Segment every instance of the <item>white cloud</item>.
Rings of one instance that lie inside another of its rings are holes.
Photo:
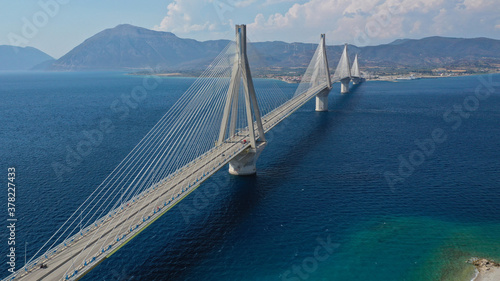
[[[499,37],[498,29],[490,28],[500,13],[500,5],[494,4],[495,0],[455,0],[451,1],[439,0],[311,0],[306,3],[293,5],[288,11],[271,15],[265,18],[262,14],[257,15],[253,23],[248,28],[256,34],[267,35],[267,38],[281,34],[286,34],[295,38],[291,40],[300,40],[297,36],[302,36],[303,40],[313,40],[319,33],[326,32],[328,42],[333,43],[345,42],[363,44],[370,44],[383,43],[399,38],[404,38],[411,36],[416,38],[435,35],[452,36],[475,37],[480,33],[486,36]],[[365,40],[360,40],[361,36]]]
[[[422,26],[422,22],[419,20],[417,21],[413,24],[413,28],[412,29],[410,32],[411,33],[419,33],[420,31],[420,27]]]
[[[467,10],[482,10],[489,9],[496,6],[497,8],[499,4],[498,1],[494,0],[464,0],[464,2],[463,4]]]
[[[193,19],[193,11],[198,6],[194,4],[199,4],[199,1],[193,0],[189,1],[181,0],[176,0],[167,6],[167,14],[164,18],[159,25],[155,26],[155,29],[158,30],[170,31],[176,33],[189,33],[193,31],[199,31],[208,29],[210,22],[206,21],[200,23]]]
[[[171,31],[181,36],[202,39],[232,38],[233,34],[233,23],[248,23],[248,33],[253,41],[281,40],[290,42],[297,41],[317,42],[320,33],[327,33],[328,44],[345,42],[361,44],[372,44],[385,43],[400,38],[417,38],[436,35],[469,37],[484,36],[499,38],[498,16],[500,12],[500,5],[496,4],[497,0],[304,0],[300,3],[292,3],[288,0],[175,0],[167,8],[167,15],[155,29]]]
[[[167,14],[162,20],[160,24],[154,27],[155,30],[168,31],[173,33],[181,37],[185,37],[194,38],[200,40],[227,38],[231,32],[232,28],[232,21],[227,16],[235,9],[237,4],[239,8],[252,4],[255,0],[232,1],[231,4],[218,0],[175,0],[167,6]]]

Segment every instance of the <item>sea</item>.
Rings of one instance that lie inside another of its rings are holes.
[[[329,97],[329,111],[316,113],[313,99],[268,133],[268,144],[258,160],[256,176],[242,177],[230,175],[226,166],[134,239],[84,277],[84,281],[103,280],[348,280],[397,281],[472,280],[475,268],[466,261],[474,256],[500,260],[500,74],[393,81],[370,81],[354,86],[348,94],[340,94],[340,85],[335,83]],[[146,77],[118,72],[12,72],[0,74],[0,176],[3,188],[0,194],[0,254],[1,258],[0,277],[8,276],[13,231],[15,244],[15,268],[20,269],[38,250],[193,83],[195,78],[161,77],[157,87],[146,87],[140,99],[130,100],[130,96],[147,81]],[[67,166],[67,158],[86,137],[84,131],[101,130],[102,120],[112,128],[104,132],[102,141],[91,146],[84,157]],[[15,208],[8,210],[8,171],[9,167],[15,169]],[[272,80],[284,93],[293,93],[298,85]],[[16,218],[15,231],[8,228],[11,218]],[[256,88],[271,80],[255,79]]]

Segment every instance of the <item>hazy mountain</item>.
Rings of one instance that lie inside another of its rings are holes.
[[[361,59],[372,65],[390,65],[429,67],[435,67],[451,65],[459,63],[464,64],[473,62],[478,63],[485,61],[500,62],[500,40],[481,38],[465,39],[459,38],[429,37],[417,40],[413,39],[402,40],[385,45],[364,47],[359,49],[359,55]]]
[[[55,70],[167,70],[176,71],[205,69],[212,61],[228,44],[230,40],[217,40],[200,42],[192,39],[182,39],[172,33],[155,31],[129,25],[120,25],[114,28],[105,30],[86,40],[55,62],[50,69]],[[284,67],[307,66],[311,56],[317,45],[302,43],[288,43],[275,41],[277,42],[261,42],[251,44],[247,50],[253,67],[270,67],[277,66]],[[340,53],[342,47],[337,47],[335,51]]]
[[[179,38],[174,33],[154,31],[130,25],[120,25],[114,28],[105,30],[91,37],[62,57],[53,64],[51,69],[56,70],[131,70],[180,71],[204,69],[222,50],[228,44],[229,40],[217,40],[201,42],[196,40]],[[414,67],[428,68],[462,64],[481,63],[485,61],[500,63],[500,40],[484,38],[464,39],[456,38],[430,37],[418,40],[410,39],[401,39],[385,45],[361,47],[349,46],[349,51],[352,58],[358,53],[361,66]],[[259,68],[294,67],[306,67],[309,63],[317,44],[307,43],[290,43],[275,41],[252,43],[248,50],[249,59],[253,67]],[[330,67],[334,68],[341,54],[343,46],[327,46],[327,54],[330,60]]]
[[[52,57],[41,51],[35,48],[29,47],[18,47],[6,45],[0,45],[0,71],[10,71],[29,70],[38,65],[45,62],[50,62],[55,60]]]
[[[396,39],[396,40],[388,44],[393,45],[399,45],[408,41],[412,39]]]
[[[55,62],[52,68],[56,70],[108,70],[174,68],[190,68],[195,66],[198,61],[205,62],[209,59],[214,59],[227,44],[228,40],[220,40],[201,42],[190,39],[182,39],[169,32],[159,32],[129,25],[120,25],[112,29],[107,29],[86,40]]]

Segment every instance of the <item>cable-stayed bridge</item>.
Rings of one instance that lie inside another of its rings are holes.
[[[346,46],[332,79],[329,71],[324,34],[300,83],[292,97],[288,96],[277,88],[267,89],[257,93],[252,78],[247,53],[246,25],[236,25],[236,40],[228,45],[206,70],[125,158],[51,237],[25,266],[3,280],[77,280],[114,253],[203,183],[207,178],[229,163],[229,173],[236,175],[251,175],[256,173],[256,160],[267,144],[265,134],[311,99],[316,97],[316,111],[328,110],[328,95],[334,82],[342,82],[342,93],[348,92],[350,79],[357,83],[362,82],[356,57],[351,69]]]

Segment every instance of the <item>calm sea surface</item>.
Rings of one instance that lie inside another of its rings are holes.
[[[500,260],[500,75],[389,82],[367,82],[354,89],[351,94],[340,96],[337,83],[329,96],[330,108],[329,112],[315,112],[313,99],[268,134],[269,143],[258,161],[258,175],[254,177],[237,177],[229,175],[225,167],[145,231],[86,276],[83,280],[444,280],[469,280],[475,270],[464,261],[475,255]],[[103,72],[97,73],[0,73],[0,176],[4,189],[0,194],[1,216],[4,226],[0,228],[1,277],[7,276],[7,167],[16,167],[16,242],[17,268],[23,267],[25,245],[30,258],[139,141],[191,84],[194,78],[163,78],[158,88],[148,91],[144,99],[119,110],[135,86],[141,86],[145,77]],[[83,131],[98,129],[103,119],[114,127],[77,165],[57,175],[53,163],[62,163],[84,138]],[[275,81],[284,92],[292,93],[298,85]],[[271,82],[256,79],[257,86]]]

